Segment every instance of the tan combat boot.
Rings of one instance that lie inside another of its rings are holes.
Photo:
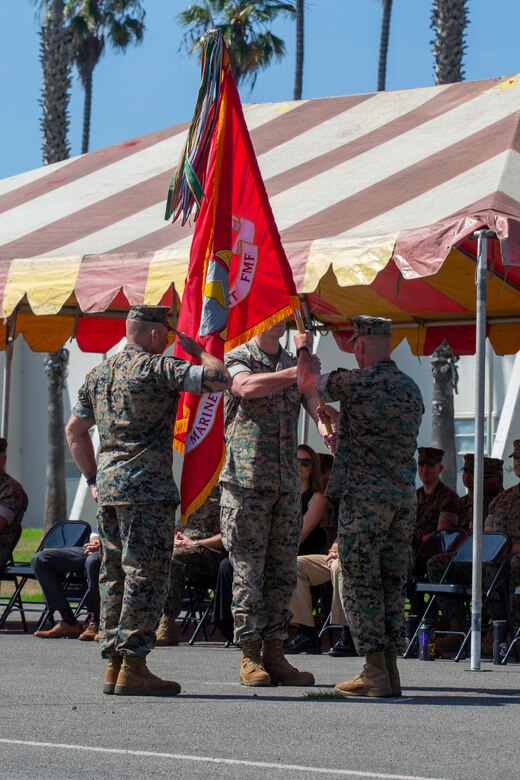
[[[308,672],[301,672],[294,667],[286,660],[283,650],[283,639],[265,639],[262,644],[262,659],[264,667],[271,677],[272,684],[278,684],[288,686],[310,686],[314,685],[315,680],[313,675]]]
[[[103,688],[103,693],[110,695],[114,694],[114,690],[121,667],[122,660],[122,656],[111,656],[108,660],[108,665],[105,672]]]
[[[342,695],[348,697],[352,696],[367,697],[388,697],[393,696],[386,665],[384,652],[367,654],[366,658],[366,662],[361,673],[350,680],[340,683],[335,686],[335,690]]]
[[[389,649],[385,649],[384,654],[389,681],[393,697],[400,697],[402,693],[400,678],[397,663],[397,652]]]
[[[242,653],[240,672],[240,680],[242,685],[258,687],[271,685],[271,679],[263,665],[261,655],[261,640],[255,641],[244,641],[242,644]]]
[[[163,614],[161,617],[156,633],[156,646],[178,646],[179,642],[178,637],[175,618],[167,616]]]
[[[141,696],[148,696],[169,697],[178,695],[181,690],[180,685],[174,681],[163,680],[152,674],[146,664],[146,658],[143,656],[131,655],[125,654],[114,690],[114,695]]]

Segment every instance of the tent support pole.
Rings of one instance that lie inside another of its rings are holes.
[[[475,232],[478,241],[476,288],[476,371],[475,394],[475,449],[473,517],[472,584],[471,617],[471,671],[481,671],[481,622],[482,600],[482,545],[483,523],[483,468],[484,446],[485,382],[486,346],[486,300],[487,294],[486,283],[488,239],[496,236],[493,232],[485,229]]]
[[[3,376],[2,413],[0,435],[4,438],[8,437],[9,416],[10,406],[10,397],[12,365],[14,346],[14,338],[16,318],[16,313],[13,313],[8,319],[6,325],[6,339],[5,358]]]

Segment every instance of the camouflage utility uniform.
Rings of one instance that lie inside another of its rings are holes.
[[[225,550],[216,550],[200,544],[175,548],[171,557],[169,590],[163,612],[166,617],[174,619],[178,616],[182,608],[182,598],[186,579],[192,579],[203,584],[215,585],[220,563],[227,554]],[[183,529],[183,534],[196,542],[220,534],[220,491],[217,486],[202,506],[190,515],[187,526]]]
[[[285,638],[287,625],[290,619],[289,602],[296,585],[296,561],[302,522],[297,462],[297,424],[302,395],[294,384],[264,397],[251,399],[237,398],[226,392],[226,430],[227,458],[220,477],[222,483],[221,510],[221,527],[223,542],[229,552],[234,571],[233,586],[233,613],[235,629],[235,642]],[[254,373],[272,372],[295,366],[296,360],[282,348],[277,356],[266,355],[252,340],[228,353],[226,365],[232,377],[243,371]]]
[[[339,369],[321,377],[317,384],[318,395],[322,401],[341,401],[337,452],[326,495],[340,495],[340,508],[338,530],[339,554],[343,575],[343,604],[357,651],[361,656],[386,650],[396,651],[402,647],[405,588],[410,546],[415,520],[415,460],[416,440],[423,412],[421,392],[413,380],[398,369],[393,360],[381,360],[362,370]]]
[[[440,480],[431,493],[426,493],[422,485],[416,492],[416,516],[415,527],[422,537],[436,531],[438,526],[439,516],[441,512],[448,512],[459,515],[459,495]]]
[[[100,575],[102,652],[105,658],[119,653],[145,655],[155,646],[155,629],[161,613],[167,590],[168,569],[174,533],[175,511],[180,497],[172,475],[172,449],[173,427],[180,390],[201,393],[202,368],[176,358],[150,354],[137,344],[129,342],[121,352],[105,361],[88,374],[71,413],[97,425],[100,439],[97,480],[98,498],[98,519],[103,555]]]
[[[0,531],[0,570],[8,561],[14,548],[17,536],[23,517],[28,505],[28,498],[22,486],[13,478],[4,472],[0,474],[0,505],[5,507],[13,512],[14,516],[11,522],[7,524],[3,531]]]
[[[493,532],[499,532],[507,534],[511,539],[513,545],[520,545],[520,483],[503,492],[492,501],[489,507],[489,514],[493,516]],[[510,562],[509,587],[512,621],[515,628],[520,627],[520,596],[515,594],[515,588],[520,586],[520,552],[513,552]]]

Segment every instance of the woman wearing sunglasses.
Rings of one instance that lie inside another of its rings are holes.
[[[322,552],[327,542],[327,533],[320,525],[327,512],[327,500],[323,494],[320,463],[317,453],[309,446],[305,444],[298,445],[297,456],[300,486],[303,522],[298,556],[304,555],[317,554]]]

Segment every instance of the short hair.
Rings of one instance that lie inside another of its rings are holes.
[[[5,453],[7,448],[7,444],[8,444],[6,439],[2,437],[0,437],[0,454],[4,454]]]

